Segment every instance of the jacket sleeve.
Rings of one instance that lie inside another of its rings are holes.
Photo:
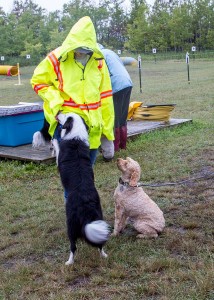
[[[102,79],[100,88],[101,102],[102,115],[103,123],[103,130],[102,134],[109,140],[114,140],[114,109],[112,93],[112,89],[110,77],[108,69],[106,64],[104,60],[103,61],[103,65],[101,70],[102,74]]]
[[[54,85],[54,81],[56,81],[56,76],[53,67],[48,59],[49,58],[45,58],[36,68],[32,77],[31,80],[32,87],[37,94],[43,99],[44,103],[43,107],[46,120],[50,125],[49,133],[53,136],[55,129],[57,125],[56,115],[57,115],[64,101],[60,94],[60,90]]]

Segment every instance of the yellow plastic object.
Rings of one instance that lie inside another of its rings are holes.
[[[135,58],[131,57],[120,57],[120,58],[122,61],[124,65],[128,65],[135,66],[137,65],[137,60]]]
[[[175,105],[176,104],[163,104],[159,105],[150,105],[138,107],[138,108],[134,110],[132,118],[134,120],[140,120],[159,121],[169,121],[171,111],[174,109]]]
[[[0,66],[0,75],[15,76],[19,75],[18,74],[18,68],[17,66],[1,65]]]
[[[142,105],[143,103],[144,102],[140,102],[132,101],[134,102],[130,102],[129,107],[127,120],[128,118],[128,120],[131,119],[136,109]]]

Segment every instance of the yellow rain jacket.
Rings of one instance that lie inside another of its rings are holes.
[[[112,95],[112,90],[110,78],[106,63],[96,41],[96,34],[93,23],[90,18],[86,16],[80,19],[72,28],[70,32],[61,46],[50,53],[35,69],[31,82],[34,90],[44,101],[43,105],[45,117],[50,125],[49,132],[52,137],[57,125],[56,115],[61,111],[63,113],[74,112],[81,116],[85,121],[89,128],[89,141],[91,149],[97,149],[100,144],[101,135],[105,135],[108,140],[114,140],[114,109]],[[93,53],[85,67],[79,62],[75,61],[74,56],[74,50],[80,47],[89,48]]]

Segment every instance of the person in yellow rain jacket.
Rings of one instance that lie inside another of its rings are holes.
[[[82,117],[85,121],[89,129],[90,156],[92,165],[95,163],[97,152],[100,145],[101,136],[105,136],[110,141],[114,140],[114,111],[111,82],[107,66],[97,43],[95,29],[90,17],[86,16],[78,21],[71,29],[68,35],[61,46],[51,52],[35,69],[31,82],[33,89],[44,101],[43,105],[45,118],[49,124],[49,133],[52,137],[56,134],[58,126],[57,115],[59,112],[64,113],[74,112]]]

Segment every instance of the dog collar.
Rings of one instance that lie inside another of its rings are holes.
[[[120,176],[119,181],[119,183],[124,186],[134,187],[138,187],[138,185],[134,186],[130,186],[129,183],[130,182],[124,182]]]
[[[119,181],[119,182],[121,185],[128,186],[129,186],[129,183],[128,182],[124,182],[120,176]]]

